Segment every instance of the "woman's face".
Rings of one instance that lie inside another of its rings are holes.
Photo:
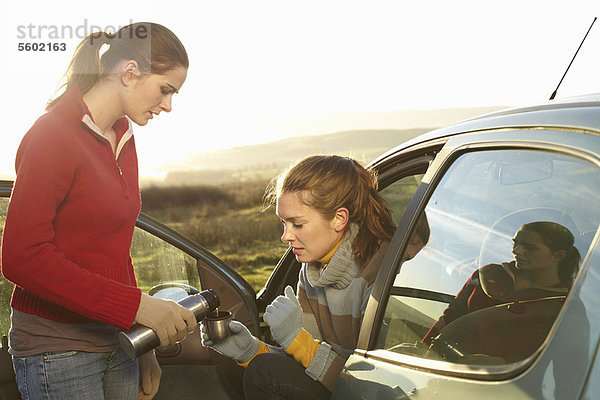
[[[564,257],[563,251],[555,251],[546,246],[538,233],[523,230],[519,230],[513,239],[513,247],[512,251],[514,255],[516,263],[515,265],[517,269],[525,271],[537,271],[549,269],[557,270],[559,261]]]
[[[177,93],[185,81],[187,74],[187,69],[181,66],[177,66],[164,74],[148,74],[140,75],[130,87],[124,102],[125,114],[134,122],[138,125],[142,126],[147,124],[148,120],[152,119],[154,115],[158,115],[161,111],[170,112],[172,108],[171,102],[173,94]]]
[[[283,233],[281,240],[291,246],[294,254],[299,262],[310,262],[318,260],[324,257],[336,246],[343,236],[343,225],[340,229],[339,219],[336,215],[332,220],[328,220],[319,212],[308,206],[301,199],[301,193],[286,193],[277,198],[276,209],[276,213],[280,218],[283,225]]]

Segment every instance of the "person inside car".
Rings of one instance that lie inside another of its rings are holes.
[[[421,342],[429,346],[445,327],[462,316],[482,309],[521,300],[538,299],[554,295],[564,295],[568,293],[579,267],[580,255],[574,244],[573,234],[565,227],[557,223],[546,221],[538,221],[526,224],[520,227],[513,239],[513,261],[500,264],[490,264],[482,267],[475,271],[440,317],[423,338]]]
[[[377,271],[396,227],[389,206],[378,194],[376,176],[351,158],[330,155],[307,157],[294,165],[279,177],[267,192],[267,196],[276,206],[276,211],[283,225],[282,241],[289,244],[297,260],[302,263],[296,294],[290,286],[267,307],[264,316],[279,347],[267,345],[251,335],[247,328],[238,321],[230,322],[231,336],[219,341],[211,341],[203,329],[203,344],[235,360],[246,368],[244,376],[244,391],[247,399],[325,399],[330,397],[333,386],[347,358],[356,346],[361,322]],[[424,239],[410,245],[413,256],[424,244]]]
[[[90,399],[129,399],[152,398],[158,389],[161,372],[153,352],[142,355],[139,360],[131,360],[119,346],[118,333],[136,322],[153,328],[163,345],[174,344],[195,329],[196,321],[192,312],[173,302],[147,296],[137,286],[130,253],[133,232],[140,207],[137,157],[130,120],[141,126],[163,111],[171,112],[171,98],[185,82],[189,62],[185,48],[173,32],[161,25],[150,23],[135,23],[124,27],[114,33],[94,32],[81,41],[69,65],[65,92],[50,103],[45,114],[38,119],[22,140],[16,156],[16,178],[6,218],[2,247],[2,274],[15,284],[11,302],[10,346],[19,389],[23,398]]]

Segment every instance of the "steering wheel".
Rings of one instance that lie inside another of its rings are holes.
[[[150,296],[154,296],[160,298],[176,301],[178,301],[189,295],[201,293],[198,289],[192,286],[186,284],[175,282],[166,282],[168,283],[163,283],[153,286],[148,292]]]
[[[543,343],[563,303],[566,296],[562,295],[499,305],[472,312],[463,316],[448,324],[432,342],[429,348],[428,357],[457,363],[470,364],[491,365],[516,362],[533,354]]]

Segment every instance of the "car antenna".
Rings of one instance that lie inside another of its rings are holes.
[[[553,93],[551,95],[549,100],[553,100],[555,97],[557,93],[557,91],[566,75],[570,67],[587,37],[593,26],[597,18],[598,17],[595,17],[587,32],[579,46],[572,59],[564,73],[557,86]]]

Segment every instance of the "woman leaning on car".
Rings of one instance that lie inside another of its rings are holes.
[[[122,28],[114,34],[93,32],[79,44],[68,68],[64,94],[49,103],[45,114],[38,119],[24,137],[16,154],[16,178],[8,210],[2,245],[2,274],[15,285],[11,301],[12,306],[10,341],[18,387],[23,398],[98,399],[129,399],[152,398],[157,391],[161,372],[153,353],[144,354],[139,360],[131,360],[119,347],[118,332],[136,322],[150,327],[157,332],[162,345],[168,345],[184,338],[196,325],[194,314],[175,303],[150,297],[138,289],[129,251],[136,219],[140,210],[137,158],[131,123],[143,126],[162,111],[171,112],[171,99],[185,81],[189,63],[185,47],[169,29],[155,23],[135,23]]]
[[[333,155],[307,157],[282,174],[268,196],[276,206],[276,212],[283,225],[282,241],[288,244],[297,260],[302,263],[296,294],[290,285],[266,309],[264,317],[278,346],[267,345],[254,337],[244,325],[237,321],[230,322],[231,336],[217,341],[211,340],[203,329],[203,344],[235,360],[246,369],[244,377],[244,392],[246,399],[328,399],[345,362],[356,346],[362,318],[381,262],[396,227],[389,206],[377,191],[377,180],[373,172],[366,169],[353,159]],[[425,218],[420,219],[417,229],[419,239],[410,243],[405,253],[415,255],[429,240],[429,228]]]

